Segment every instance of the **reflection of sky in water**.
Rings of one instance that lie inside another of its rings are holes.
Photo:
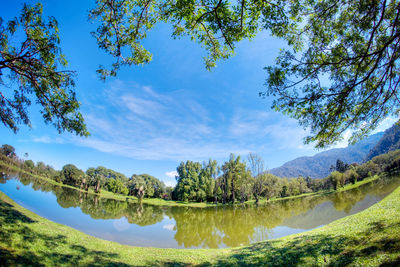
[[[127,219],[124,217],[125,218],[118,219],[113,221],[113,225],[115,229],[119,232],[125,231],[125,230],[129,229],[130,225]]]
[[[57,202],[56,196],[51,192],[35,191],[31,185],[25,186],[17,180],[12,179],[0,185],[0,189],[17,203],[43,217],[55,222],[63,224],[79,230],[93,236],[108,240],[130,245],[141,246],[170,247],[183,247],[188,244],[205,247],[206,239],[199,243],[190,239],[205,229],[211,229],[211,235],[221,241],[216,244],[220,247],[226,247],[223,240],[229,240],[234,243],[233,236],[227,236],[227,234],[243,236],[240,228],[233,230],[225,229],[228,233],[216,226],[208,225],[207,217],[203,216],[202,210],[197,210],[196,214],[205,221],[192,226],[190,221],[186,223],[188,208],[177,222],[172,217],[174,213],[164,213],[170,208],[165,208],[163,214],[159,213],[161,220],[151,225],[141,226],[129,223],[128,219],[120,215],[115,219],[94,219],[89,215],[82,212],[80,207],[62,208]],[[294,216],[285,218],[280,224],[269,228],[261,222],[253,228],[247,242],[256,242],[264,240],[277,238],[306,231],[323,225],[337,219],[362,210],[372,205],[381,199],[383,195],[367,195],[361,197],[361,201],[352,204],[350,211],[337,210],[331,201],[322,202],[307,211]],[[246,245],[241,238],[235,246]],[[234,221],[232,225],[244,218],[229,218]],[[178,234],[181,239],[180,246],[175,239]],[[144,205],[142,212],[148,210]],[[217,214],[226,214],[225,212]]]
[[[162,228],[170,231],[174,231],[175,225],[176,224],[164,224]]]

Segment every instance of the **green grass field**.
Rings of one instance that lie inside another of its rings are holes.
[[[296,265],[300,266],[331,265],[341,266],[345,265],[366,266],[400,266],[400,187],[382,201],[362,212],[336,221],[330,224],[315,230],[274,240],[260,242],[244,247],[224,249],[166,249],[139,247],[132,247],[95,238],[73,229],[47,220],[23,208],[14,202],[4,194],[0,192],[0,265],[11,266],[43,265],[48,266],[70,265],[77,266],[171,266],[194,265],[206,266],[215,265],[230,266],[234,265],[275,266]]]

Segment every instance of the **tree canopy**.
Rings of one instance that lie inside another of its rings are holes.
[[[100,47],[117,59],[110,71],[101,66],[99,72],[104,79],[108,75],[115,75],[120,66],[146,63],[151,60],[151,54],[141,45],[141,41],[155,24],[160,21],[171,24],[173,29],[172,34],[174,38],[186,35],[202,45],[210,54],[204,59],[208,69],[214,66],[217,60],[227,58],[233,54],[236,43],[246,38],[252,38],[261,30],[269,30],[273,36],[282,38],[288,42],[290,49],[281,51],[274,66],[267,66],[267,90],[260,92],[261,96],[276,96],[272,107],[298,120],[301,125],[310,129],[311,133],[305,140],[306,144],[316,140],[316,147],[324,147],[340,140],[343,132],[350,129],[355,131],[350,141],[356,141],[377,127],[386,116],[398,114],[400,103],[398,93],[400,78],[398,65],[400,38],[400,1],[396,0],[367,1],[317,0],[264,1],[244,0],[232,2],[225,0],[166,1],[148,0],[97,0],[97,6],[90,13],[90,17],[101,23],[94,34]]]
[[[311,135],[304,141],[309,142],[316,141],[316,147],[323,147],[340,140],[342,133],[348,129],[354,130],[351,141],[356,141],[377,127],[382,120],[389,115],[398,115],[400,106],[399,94],[400,72],[399,60],[400,54],[400,1],[349,1],[339,0],[305,1],[294,1],[299,9],[290,9],[289,14],[295,23],[294,29],[282,35],[292,46],[293,50],[282,51],[274,66],[267,67],[268,76],[267,83],[268,90],[263,94],[277,96],[272,107],[298,120],[300,124],[311,128]]]
[[[57,22],[54,17],[49,17],[46,21],[42,16],[42,5],[39,3],[34,6],[24,5],[20,15],[6,23],[0,16],[0,118],[4,125],[17,133],[20,124],[31,125],[27,110],[33,100],[43,107],[41,111],[45,122],[53,124],[59,132],[66,131],[82,136],[87,136],[88,134],[83,118],[79,110],[80,103],[76,99],[74,88],[74,72],[66,70],[67,62],[61,51]],[[17,88],[10,90],[15,84]]]

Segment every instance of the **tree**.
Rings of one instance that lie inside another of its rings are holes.
[[[250,153],[247,158],[247,159],[249,163],[251,173],[253,177],[253,181],[252,190],[253,195],[256,200],[256,205],[259,201],[259,197],[263,192],[264,191],[265,175],[261,175],[264,173],[264,162],[260,156],[254,153]]]
[[[202,169],[202,165],[198,162],[186,161],[186,163],[182,162],[180,164],[177,168],[178,176],[176,177],[177,183],[174,190],[173,194],[174,198],[178,200],[189,201],[199,201],[203,195],[200,191],[200,181],[199,179],[201,175]]]
[[[143,174],[139,175],[133,174],[128,183],[129,195],[134,195],[139,198],[139,199],[144,197],[151,198],[160,198],[162,197],[164,192],[165,192],[165,184],[155,177],[147,174]]]
[[[200,174],[200,184],[201,190],[205,193],[203,194],[202,192],[202,199],[212,201],[214,197],[214,201],[215,199],[216,193],[216,178],[219,172],[220,172],[220,168],[216,160],[209,159],[209,161],[207,162],[203,162],[202,170]]]
[[[65,185],[66,184],[73,186],[80,186],[85,175],[85,174],[82,170],[78,169],[75,165],[71,164],[66,164],[68,165],[63,166],[62,171],[61,169],[62,181]]]
[[[31,160],[26,160],[24,163],[24,167],[25,165],[28,169],[33,170],[35,166],[33,161]]]
[[[229,162],[225,162],[221,169],[222,169],[223,173],[223,203],[225,203],[230,193],[230,200],[233,204],[237,197],[237,191],[240,192],[240,185],[245,182],[245,180],[249,177],[246,170],[246,164],[240,161],[240,156],[235,156],[234,154],[230,154]]]
[[[119,194],[126,195],[130,192],[129,191],[127,187],[121,182],[121,180],[116,179],[112,178],[108,178],[106,183],[107,189],[108,191]]]
[[[277,34],[287,40],[293,51],[285,50],[279,55],[274,66],[268,67],[267,90],[261,94],[277,96],[272,107],[298,120],[300,124],[311,129],[311,135],[305,139],[306,143],[316,141],[316,147],[323,147],[340,140],[343,132],[349,129],[355,130],[350,140],[354,142],[376,128],[386,116],[398,114],[400,106],[399,96],[400,74],[399,55],[400,47],[400,0],[362,1],[326,0],[319,1],[297,0],[288,2],[287,14],[293,22],[290,27]]]
[[[11,158],[15,157],[16,156],[15,149],[13,146],[7,144],[3,144],[1,148],[0,149],[0,153],[5,156]]]
[[[87,172],[86,170],[86,174],[88,177],[88,184],[91,186],[93,186],[95,194],[96,193],[100,193],[101,191],[101,187],[105,185],[106,181],[106,179],[104,175],[101,171],[102,170],[101,167],[97,167],[99,168],[88,168]]]
[[[328,179],[329,179],[334,187],[334,191],[335,190],[339,189],[337,188],[344,185],[344,181],[343,183],[344,178],[344,174],[337,171],[335,171],[330,174]]]
[[[349,169],[351,170],[347,170],[344,175],[346,176],[348,180],[354,184],[356,183],[359,176],[355,170],[353,169]]]
[[[5,89],[15,84],[19,87],[13,93],[2,90],[0,92],[0,118],[4,125],[16,133],[20,124],[31,126],[27,111],[32,101],[31,95],[34,95],[35,102],[39,103],[43,108],[41,112],[45,122],[53,124],[59,132],[66,131],[75,133],[81,136],[89,136],[82,115],[78,110],[80,105],[75,96],[74,87],[74,71],[65,70],[67,62],[59,46],[60,42],[56,18],[51,17],[46,20],[42,19],[42,5],[39,3],[33,6],[24,5],[20,17],[4,22],[0,17],[0,85]],[[17,45],[21,32],[24,36],[20,45]]]
[[[140,176],[132,176],[128,184],[129,194],[129,195],[133,195],[137,197],[139,201],[140,202],[141,202],[146,192],[145,188],[146,184],[144,179]]]

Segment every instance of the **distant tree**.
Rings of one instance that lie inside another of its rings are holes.
[[[359,176],[357,173],[354,169],[349,169],[351,170],[347,170],[344,174],[347,180],[348,180],[352,183],[354,184],[356,183]]]
[[[265,176],[263,175],[264,171],[264,162],[260,156],[254,153],[250,153],[247,157],[247,159],[249,163],[249,167],[253,178],[252,189],[252,193],[256,201],[256,205],[259,201],[259,196],[263,193],[264,189],[264,181]]]
[[[202,169],[202,165],[198,162],[186,161],[186,163],[182,161],[177,168],[178,176],[176,177],[177,183],[174,190],[173,194],[175,199],[179,200],[188,201],[198,201],[198,200],[202,193],[199,191],[200,183],[199,177],[200,179]]]
[[[89,136],[79,109],[80,104],[76,99],[74,89],[74,72],[65,69],[67,62],[59,46],[58,23],[54,17],[50,17],[47,21],[42,18],[42,5],[39,3],[33,6],[24,5],[20,16],[5,23],[0,17],[0,84],[4,90],[12,84],[17,86],[13,94],[7,94],[2,90],[0,94],[0,118],[4,125],[17,133],[19,124],[31,125],[27,110],[33,100],[29,96],[34,94],[34,100],[43,107],[42,114],[45,122],[53,124],[59,132],[66,131],[75,133],[81,136]]]
[[[283,184],[281,192],[281,197],[287,197],[288,195],[288,186],[285,182],[285,184]]]
[[[203,162],[202,169],[200,173],[200,179],[199,177],[200,186],[200,190],[204,193],[201,193],[201,197],[202,201],[208,200],[211,201],[215,198],[216,180],[216,176],[217,178],[219,171],[220,173],[220,168],[216,160],[209,159],[209,161],[207,162]]]
[[[101,192],[101,188],[106,184],[106,179],[104,175],[100,170],[99,172],[99,168],[88,168],[88,169],[86,172],[87,178],[88,176],[88,181],[89,185],[93,187],[95,193],[99,193]]]
[[[0,149],[0,153],[5,156],[11,158],[15,157],[16,156],[15,152],[15,148],[12,146],[7,144],[3,144],[1,148]]]
[[[81,184],[85,174],[82,170],[78,169],[75,165],[71,164],[66,164],[68,165],[63,166],[62,171],[61,169],[62,182],[69,185],[79,187]]]
[[[371,160],[361,165],[356,168],[356,171],[359,176],[360,179],[363,179],[370,176],[374,175],[380,171],[380,169],[379,165],[378,165]]]
[[[267,200],[268,200],[273,197],[279,195],[279,193],[281,189],[281,180],[287,181],[286,179],[282,179],[277,177],[277,176],[267,173],[266,173],[262,175],[265,176],[264,187],[263,194],[261,195],[267,198]],[[288,187],[286,187],[286,190],[285,197],[288,193]]]
[[[117,194],[128,195],[129,191],[129,190],[120,180],[112,178],[108,178],[106,184],[108,192],[109,191]]]
[[[246,181],[242,181],[249,178],[246,168],[246,163],[241,161],[240,155],[236,157],[234,154],[230,154],[229,161],[224,163],[224,164],[221,168],[223,172],[223,199],[223,203],[225,203],[229,194],[230,200],[233,204],[238,196],[237,191],[239,192],[239,185]]]
[[[33,161],[31,160],[26,160],[24,163],[25,166],[30,169],[33,170],[35,166]]]
[[[334,187],[334,190],[336,190],[339,188],[337,187],[343,186],[343,174],[337,171],[333,171],[329,176],[329,179]]]
[[[133,175],[128,183],[128,187],[129,193],[127,194],[135,196],[139,199],[140,203],[147,192],[148,196],[149,195],[153,196],[154,188],[150,193],[146,191],[146,183],[142,176],[138,175]],[[149,188],[150,189],[151,189],[150,185]]]

